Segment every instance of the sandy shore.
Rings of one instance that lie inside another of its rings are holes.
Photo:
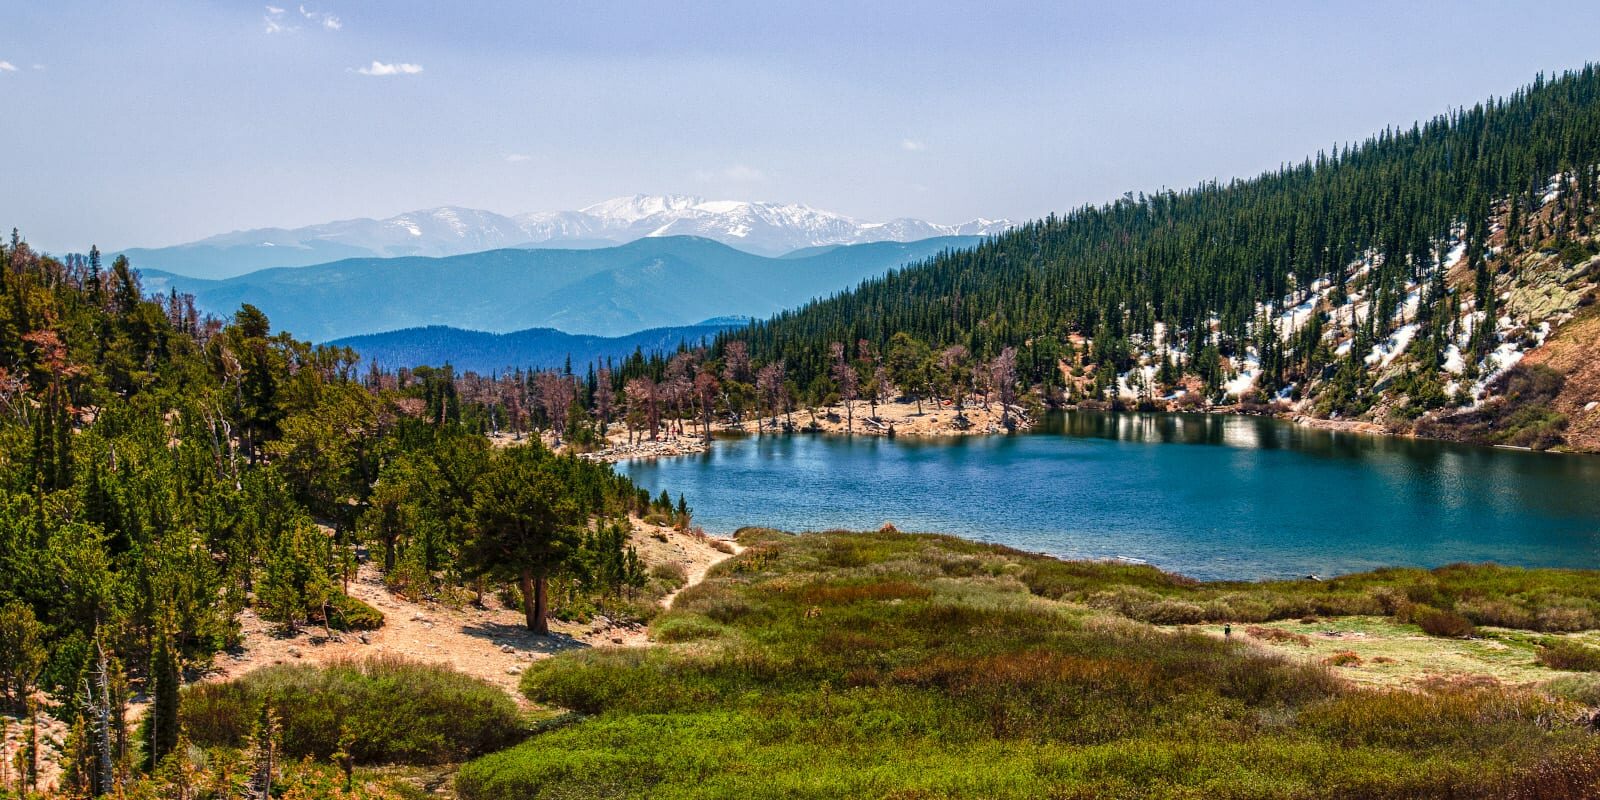
[[[1003,434],[1032,428],[1033,420],[1020,408],[1012,405],[1009,415],[1003,414],[999,403],[966,405],[959,413],[951,404],[930,402],[922,404],[895,402],[878,404],[875,408],[864,402],[857,402],[848,411],[843,404],[817,409],[815,414],[802,410],[785,416],[756,418],[752,416],[737,424],[713,423],[712,433],[777,434],[786,432],[889,437],[936,437]],[[613,425],[607,436],[608,446],[600,450],[581,454],[585,458],[611,462],[623,460],[678,456],[705,452],[707,444],[698,425],[686,423],[681,436],[674,429],[661,431],[653,441],[645,434],[635,433],[631,444],[628,431],[621,425]],[[1005,425],[1007,415],[1011,424]]]

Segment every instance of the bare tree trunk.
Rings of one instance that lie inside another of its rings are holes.
[[[549,629],[547,619],[547,591],[546,578],[542,575],[536,577],[531,570],[523,570],[520,575],[520,588],[522,592],[526,626],[540,636],[549,636]]]
[[[113,787],[112,724],[110,701],[110,685],[107,662],[103,648],[97,640],[96,645],[97,657],[95,679],[96,696],[94,701],[95,729],[94,735],[98,769],[97,782],[100,793],[110,793]],[[158,716],[152,713],[150,722],[153,731],[158,721]]]

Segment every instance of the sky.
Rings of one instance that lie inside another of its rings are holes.
[[[1157,3],[726,2],[440,2],[329,0],[307,3],[25,0],[7,4],[0,39],[0,223],[48,252],[168,245],[242,228],[295,226],[453,204],[507,213],[577,208],[614,196],[654,192],[801,203],[870,220],[909,216],[950,224],[978,217],[1026,219],[1136,192],[1254,174],[1374,132],[1512,91],[1535,77],[1600,59],[1600,3],[1552,0],[1517,9],[1502,3]]]

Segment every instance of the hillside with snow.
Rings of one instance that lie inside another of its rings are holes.
[[[989,236],[1012,227],[1008,220],[976,219],[953,226],[906,218],[870,222],[800,204],[706,199],[683,195],[636,195],[607,200],[578,210],[537,212],[508,216],[484,210],[448,207],[409,212],[385,219],[354,219],[290,229],[262,228],[223,234],[172,247],[123,250],[136,265],[199,278],[227,278],[270,267],[306,266],[350,258],[443,257],[503,248],[602,248],[653,237],[692,236],[713,240],[756,255],[775,256],[806,248],[886,241],[907,242],[946,236]]]

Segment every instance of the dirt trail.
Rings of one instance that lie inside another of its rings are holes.
[[[503,688],[521,701],[516,690],[520,674],[527,664],[559,652],[591,646],[645,646],[650,644],[645,626],[617,624],[603,616],[586,625],[551,620],[552,636],[540,638],[526,629],[521,611],[502,607],[494,597],[485,597],[486,608],[409,601],[386,590],[377,567],[365,563],[349,587],[350,594],[384,613],[384,627],[364,633],[334,633],[330,638],[321,627],[306,628],[287,637],[249,608],[239,615],[243,638],[241,648],[218,656],[214,669],[203,680],[228,680],[269,665],[285,663],[323,663],[338,659],[390,655],[428,663],[443,664]],[[668,528],[636,523],[632,541],[646,566],[668,563],[681,564],[690,585],[701,580],[712,565],[730,556],[713,545],[718,541]],[[663,598],[663,605],[669,605],[677,590]]]

